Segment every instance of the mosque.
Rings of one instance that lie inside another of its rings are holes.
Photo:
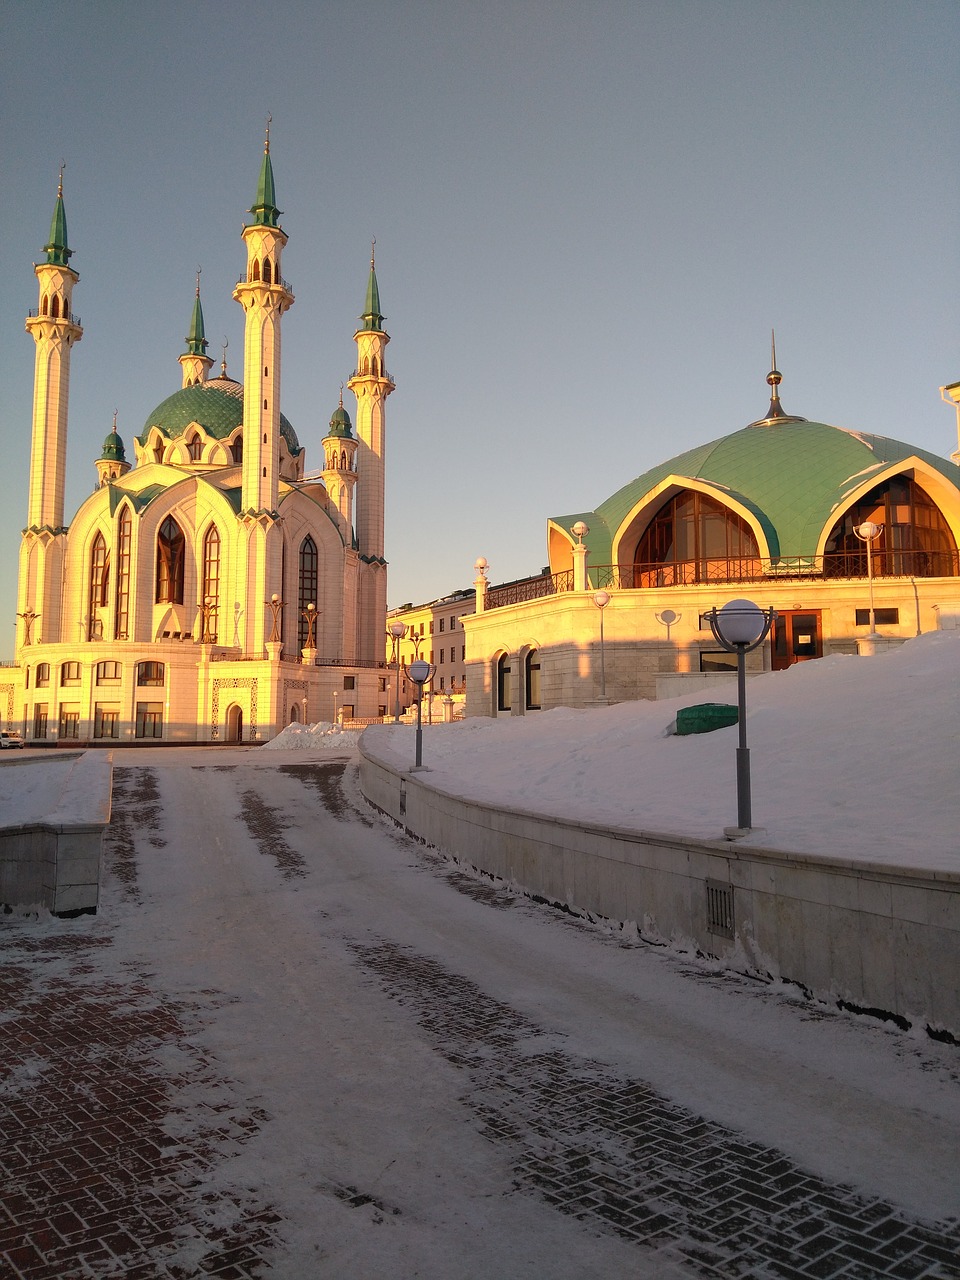
[[[465,617],[467,716],[523,715],[558,706],[581,707],[637,698],[669,697],[724,684],[736,668],[736,655],[718,643],[708,614],[735,599],[747,599],[774,616],[768,638],[747,658],[751,671],[783,668],[834,653],[872,654],[922,632],[960,627],[960,450],[949,460],[899,441],[809,420],[784,411],[774,345],[768,409],[759,420],[659,464],[622,487],[597,508],[547,520],[548,567],[536,577],[498,587],[491,586],[484,557],[477,560],[475,612]],[[960,382],[941,388],[942,399],[960,409]]]
[[[180,356],[181,387],[151,411],[133,445],[133,459],[113,426],[95,463],[100,485],[65,526],[64,512],[70,360],[83,331],[71,307],[79,276],[72,266],[61,180],[44,258],[35,267],[40,300],[25,322],[35,342],[35,378],[27,521],[20,550],[16,666],[1,673],[0,709],[6,725],[20,729],[27,744],[90,742],[254,742],[270,738],[290,721],[377,717],[391,703],[382,645],[385,632],[384,481],[385,403],[395,386],[385,367],[386,333],[373,257],[356,342],[358,363],[346,384],[357,400],[355,429],[341,399],[324,438],[322,470],[307,473],[304,449],[281,407],[281,323],[295,296],[281,269],[287,235],[280,225],[268,133],[250,222],[243,229],[247,268],[232,294],[245,313],[243,384],[228,376],[225,362],[212,378],[198,283],[185,350]]]

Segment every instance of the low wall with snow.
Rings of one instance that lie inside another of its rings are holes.
[[[102,752],[36,756],[3,761],[0,771],[0,904],[10,907],[42,907],[55,914],[97,909],[103,832],[111,817],[112,756]]]
[[[741,971],[762,973],[797,983],[821,999],[891,1016],[960,1038],[960,875],[785,852],[556,819],[514,807],[496,807],[461,798],[432,784],[429,771],[400,772],[360,741],[360,786],[366,798],[410,833],[473,866],[543,898],[615,921],[635,922],[644,938],[693,946]]]

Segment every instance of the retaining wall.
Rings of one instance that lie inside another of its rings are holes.
[[[401,772],[372,753],[360,739],[360,786],[367,799],[414,835],[473,866],[549,900],[616,921],[634,921],[646,938],[690,944],[738,969],[796,982],[819,998],[894,1017],[960,1038],[960,875],[833,859],[821,854],[796,853],[569,821],[515,808],[494,807],[458,797],[432,783],[430,771]]]

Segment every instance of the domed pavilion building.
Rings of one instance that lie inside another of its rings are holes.
[[[735,598],[745,598],[776,614],[767,640],[747,658],[752,670],[777,669],[832,653],[870,653],[925,631],[960,625],[960,453],[950,461],[899,441],[811,421],[785,413],[779,398],[780,372],[774,367],[768,376],[772,399],[764,417],[740,430],[671,458],[626,484],[596,509],[548,520],[548,573],[500,588],[489,587],[486,561],[477,561],[477,612],[467,619],[467,715],[524,714],[538,709],[677,695],[731,678],[737,658],[718,644],[705,614]],[[944,399],[960,404],[960,383],[944,388]]]
[[[279,222],[268,136],[250,223],[243,229],[247,266],[232,295],[243,308],[245,326],[243,384],[228,375],[225,362],[212,378],[198,282],[185,350],[180,356],[181,386],[148,415],[130,456],[114,424],[95,463],[100,485],[66,526],[63,513],[70,359],[83,331],[71,305],[78,276],[71,263],[61,182],[44,259],[36,266],[40,304],[25,322],[36,343],[36,380],[27,520],[20,553],[16,666],[0,689],[0,708],[6,724],[22,728],[26,742],[265,741],[291,721],[378,716],[390,703],[383,653],[386,607],[386,567],[383,544],[385,399],[395,388],[383,362],[387,342],[372,258],[365,307],[356,333],[357,365],[347,385],[357,398],[356,430],[341,400],[322,441],[323,467],[309,475],[303,446],[280,406],[282,317],[295,301],[280,262],[288,239]]]

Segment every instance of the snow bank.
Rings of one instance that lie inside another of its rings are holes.
[[[355,749],[361,730],[345,730],[335,723],[320,722],[309,725],[294,723],[289,725],[270,741],[262,746],[262,750],[342,751]]]

